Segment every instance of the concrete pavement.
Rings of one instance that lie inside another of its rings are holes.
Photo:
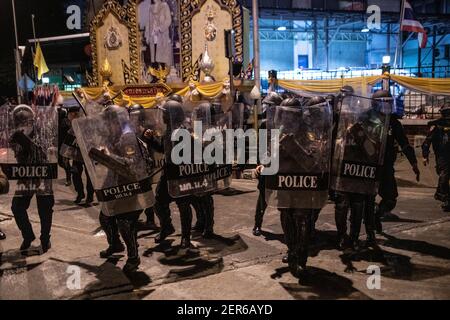
[[[62,180],[57,182],[56,201],[52,239],[53,249],[41,256],[38,241],[28,256],[22,256],[17,249],[20,245],[21,238],[11,214],[9,199],[0,197],[0,227],[7,233],[8,239],[0,242],[0,299],[256,299],[450,299],[450,215],[442,212],[439,204],[433,198],[436,179],[433,167],[422,168],[423,174],[421,184],[415,183],[407,162],[400,158],[397,168],[400,187],[399,203],[394,213],[398,218],[385,223],[385,233],[378,236],[379,250],[366,250],[355,256],[335,250],[334,207],[330,202],[320,214],[317,242],[311,249],[309,262],[311,276],[301,282],[291,276],[281,259],[285,251],[278,212],[270,207],[265,216],[263,237],[254,237],[252,233],[254,209],[257,197],[256,182],[249,180],[234,180],[231,190],[215,196],[216,216],[215,231],[221,236],[211,240],[203,240],[197,235],[193,237],[196,248],[188,251],[179,249],[179,212],[172,206],[173,219],[178,231],[166,245],[156,245],[154,241],[155,233],[143,231],[138,234],[142,264],[139,273],[129,278],[120,271],[125,259],[122,255],[107,261],[98,258],[98,252],[106,247],[106,239],[98,224],[98,206],[86,208],[71,203],[75,196],[73,190],[64,186]],[[367,267],[376,265],[381,270],[381,288],[372,290],[367,287]],[[30,213],[36,233],[40,229],[34,201]]]

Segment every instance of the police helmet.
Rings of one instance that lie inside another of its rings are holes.
[[[17,105],[13,110],[13,118],[15,127],[19,126],[24,125],[34,120],[35,114],[31,107],[30,107],[26,105]]]
[[[171,95],[168,99],[168,100],[173,101],[174,101],[178,102],[182,104],[183,103],[183,99],[180,95],[176,94]]]
[[[281,104],[283,100],[283,99],[278,93],[274,92],[269,92],[267,96],[263,99],[262,103],[264,104],[277,106]]]
[[[295,107],[299,107],[303,104],[302,103],[298,98],[292,97],[294,98],[288,98],[282,101],[281,106]]]

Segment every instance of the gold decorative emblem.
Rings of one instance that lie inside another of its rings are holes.
[[[110,78],[112,77],[112,69],[110,64],[107,58],[105,58],[105,59],[102,66],[100,70],[100,73],[103,78],[103,85],[104,85],[108,86],[111,82]]]
[[[207,21],[204,29],[205,33],[205,36],[206,40],[211,42],[215,40],[217,36],[217,29],[214,23],[214,19],[216,18],[217,14],[216,9],[212,6],[207,5],[207,11],[206,15]]]
[[[170,73],[170,68],[166,66],[164,66],[160,64],[158,67],[158,69],[150,67],[148,68],[148,72],[150,75],[158,80],[158,83],[166,83],[167,77]]]
[[[120,34],[117,28],[113,26],[111,26],[108,30],[104,40],[105,49],[106,48],[109,50],[114,50],[119,49],[122,45],[122,39]]]

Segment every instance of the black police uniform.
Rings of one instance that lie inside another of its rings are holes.
[[[439,178],[437,190],[435,196],[437,200],[444,202],[443,210],[450,211],[450,198],[449,189],[450,167],[450,119],[446,117],[442,118],[429,123],[430,130],[422,146],[422,154],[424,159],[429,159],[430,149],[432,146],[436,159],[436,168]]]
[[[58,108],[58,163],[60,167],[64,169],[66,176],[66,186],[70,185],[71,181],[71,169],[69,159],[65,158],[60,155],[59,151],[65,140],[67,135],[70,128],[70,121],[67,116],[67,111],[63,108]]]
[[[168,180],[167,175],[168,165],[166,160],[159,183],[157,185],[155,193],[155,212],[160,222],[161,231],[155,239],[157,243],[164,241],[167,237],[175,232],[175,229],[172,223],[170,207],[170,203],[174,200],[169,194],[168,189]],[[182,230],[182,240],[181,244],[184,249],[190,246],[190,242],[192,222],[192,213],[191,204],[194,200],[188,196],[187,197],[177,198],[175,201],[180,213],[181,226]],[[153,149],[158,152],[164,153],[164,144],[170,142],[170,134],[166,134],[163,138],[145,138],[145,142]]]
[[[384,214],[390,212],[396,207],[398,195],[398,190],[395,175],[395,171],[394,167],[397,157],[398,149],[397,144],[412,166],[417,166],[417,159],[413,148],[409,143],[403,127],[399,120],[395,115],[391,115],[389,130],[387,138],[385,155],[384,160],[384,164],[381,169],[380,178],[380,183],[378,193],[381,198],[378,209],[376,213],[376,225],[377,231],[381,232],[381,227],[380,218],[384,216]]]
[[[20,249],[25,250],[29,248],[32,242],[36,238],[31,224],[29,220],[28,212],[27,211],[34,195],[36,195],[37,207],[41,225],[41,232],[40,239],[43,251],[46,252],[50,247],[51,228],[52,224],[54,200],[54,194],[40,194],[38,191],[34,192],[27,192],[23,194],[19,194],[17,190],[12,200],[11,209],[17,225],[21,232],[23,238],[23,242]],[[33,163],[34,161],[26,151],[17,145],[15,148],[16,157],[19,163]],[[42,184],[51,183],[51,181],[35,179],[31,180],[18,180],[18,184]],[[30,133],[30,137],[31,139],[35,133]]]

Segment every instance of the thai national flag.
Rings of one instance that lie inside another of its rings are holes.
[[[404,15],[401,27],[401,31],[405,31],[418,33],[418,39],[420,48],[426,48],[428,37],[427,39],[427,34],[425,29],[419,21],[415,18],[413,9],[409,2],[405,1]]]

